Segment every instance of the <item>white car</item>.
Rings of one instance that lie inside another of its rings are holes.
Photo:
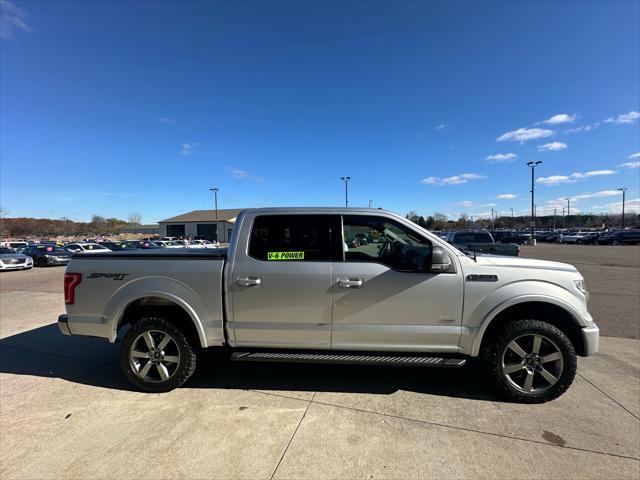
[[[577,244],[580,239],[585,236],[588,232],[583,232],[579,231],[581,232],[571,233],[566,235],[562,235],[561,238],[561,243],[573,244]]]
[[[172,249],[181,248],[185,248],[185,244],[181,241],[176,240],[172,241],[157,240],[159,241],[157,241],[152,242],[159,246],[163,248],[174,248]]]
[[[208,240],[191,240],[187,246],[189,248],[219,248],[220,244],[217,242],[212,242]]]
[[[0,247],[0,270],[10,270],[31,269],[33,266],[33,260],[32,258],[7,247]]]
[[[64,246],[63,249],[75,254],[76,253],[89,253],[87,252],[96,253],[107,253],[113,251],[101,245],[96,243],[86,242],[76,242]]]

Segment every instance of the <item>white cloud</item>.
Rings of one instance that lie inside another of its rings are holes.
[[[423,179],[422,179],[421,183],[429,185],[437,184],[439,180],[439,178],[434,176],[430,176]]]
[[[601,123],[597,122],[596,123],[589,125],[584,125],[577,127],[565,130],[565,133],[572,133],[587,132],[595,129],[599,127]]]
[[[489,203],[480,205],[478,206],[482,207],[495,207],[498,205],[495,203]]]
[[[621,167],[632,169],[640,168],[640,161],[629,161],[631,162],[626,162],[619,165]]]
[[[471,201],[466,200],[466,201],[459,202],[453,205],[457,206],[468,207],[469,207],[473,206],[473,202]]]
[[[501,163],[514,161],[517,157],[517,155],[513,153],[499,153],[497,154],[489,156],[485,158],[490,162],[488,163]]]
[[[9,2],[9,1],[4,0],[0,2],[0,37],[7,40],[14,39],[18,32],[29,33],[33,32],[33,30],[26,22],[28,15],[25,11]]]
[[[604,170],[597,170],[585,172],[584,173],[578,172],[573,173],[570,175],[554,175],[547,177],[538,177],[537,182],[538,183],[549,186],[554,185],[565,183],[573,183],[580,179],[596,176],[610,175],[618,172],[611,170]]]
[[[632,154],[627,157],[629,159],[640,158],[640,152],[639,152]]]
[[[443,130],[445,128],[445,124],[443,123],[444,124],[440,124],[434,127],[435,130],[440,131],[438,130]]]
[[[582,178],[596,176],[609,175],[617,173],[613,170],[605,169],[601,170],[598,170],[590,171],[583,173],[578,173],[578,172],[571,174],[572,179],[573,178]]]
[[[498,199],[513,199],[517,197],[515,194],[507,193],[505,194],[500,194],[495,197]]]
[[[180,153],[183,155],[190,155],[194,153],[196,148],[199,144],[196,142],[192,142],[194,143],[185,143],[181,145],[181,149]]]
[[[226,169],[232,177],[237,180],[248,180],[256,182],[261,182],[266,180],[262,177],[250,175],[248,171],[241,169],[233,167],[226,167]]]
[[[620,114],[614,117],[611,117],[603,121],[606,123],[629,124],[640,118],[640,112],[636,111],[631,111],[625,114]]]
[[[470,180],[484,179],[486,177],[482,175],[473,173],[463,173],[463,174],[442,178],[433,176],[427,177],[421,180],[421,183],[428,185],[454,185],[467,183]]]
[[[568,183],[575,182],[569,176],[559,175],[555,175],[547,177],[538,177],[537,182],[543,185],[547,185],[547,186],[560,184],[563,183]]]
[[[537,146],[538,150],[539,151],[560,151],[565,149],[568,148],[568,147],[566,143],[555,141],[557,142],[552,142],[542,145]]]
[[[548,137],[554,135],[555,132],[551,130],[538,128],[520,128],[513,131],[507,132],[497,138],[497,141],[513,141],[524,142],[530,140]]]
[[[160,123],[163,124],[176,125],[176,121],[174,119],[167,117],[162,117],[157,120],[159,124]]]
[[[594,198],[599,198],[615,196],[621,193],[616,190],[605,190],[603,191],[596,192],[594,193],[582,194],[571,197],[573,201],[574,200],[578,200]]]
[[[574,115],[570,115],[565,113],[561,114],[557,114],[548,119],[542,122],[549,125],[553,125],[565,123],[569,123],[573,122],[576,118],[577,117],[574,113]]]
[[[640,211],[640,197],[635,199],[627,200],[625,203],[625,213],[632,212],[636,212],[636,213]],[[604,208],[602,207],[598,207],[606,210],[618,212],[621,212],[622,208],[622,201],[614,202],[606,204]],[[620,194],[622,192],[616,192]]]

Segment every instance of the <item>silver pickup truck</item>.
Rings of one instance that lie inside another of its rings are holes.
[[[558,397],[570,386],[576,373],[577,355],[587,356],[597,351],[599,331],[587,310],[588,295],[583,277],[572,265],[524,258],[465,255],[447,242],[398,215],[383,210],[350,208],[272,208],[244,210],[237,219],[229,248],[134,251],[75,255],[66,269],[64,290],[67,314],[58,318],[59,329],[66,335],[86,335],[122,342],[120,361],[124,375],[139,389],[154,392],[170,391],[186,382],[195,370],[197,354],[203,348],[226,349],[234,361],[305,362],[460,368],[469,358],[478,357],[487,377],[507,399],[534,404]]]

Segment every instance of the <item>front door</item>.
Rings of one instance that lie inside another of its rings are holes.
[[[463,282],[459,267],[456,273],[433,273],[425,271],[425,257],[431,254],[432,243],[418,232],[392,218],[379,215],[344,215],[343,220],[343,258],[334,262],[332,275],[333,309],[332,348],[337,349],[425,351],[457,352],[461,329],[463,298]]]
[[[235,254],[230,291],[232,302],[233,319],[230,326],[234,329],[236,346],[251,346],[297,348],[330,348],[331,332],[331,310],[330,215],[258,215],[253,219],[247,252]],[[247,217],[242,221],[252,221]]]

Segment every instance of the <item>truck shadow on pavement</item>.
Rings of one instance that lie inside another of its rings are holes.
[[[286,391],[306,392],[356,393],[388,395],[400,390],[435,395],[491,401],[502,401],[487,385],[477,367],[472,364],[459,369],[301,364],[269,363],[239,363],[230,361],[226,352],[205,349],[198,357],[198,368],[194,375],[182,388],[259,390],[276,392],[284,396]],[[63,336],[55,323],[0,339],[0,372],[5,374],[59,378],[70,382],[105,388],[130,391],[135,390],[125,379],[119,368],[119,344],[111,344],[101,339],[86,337]]]

